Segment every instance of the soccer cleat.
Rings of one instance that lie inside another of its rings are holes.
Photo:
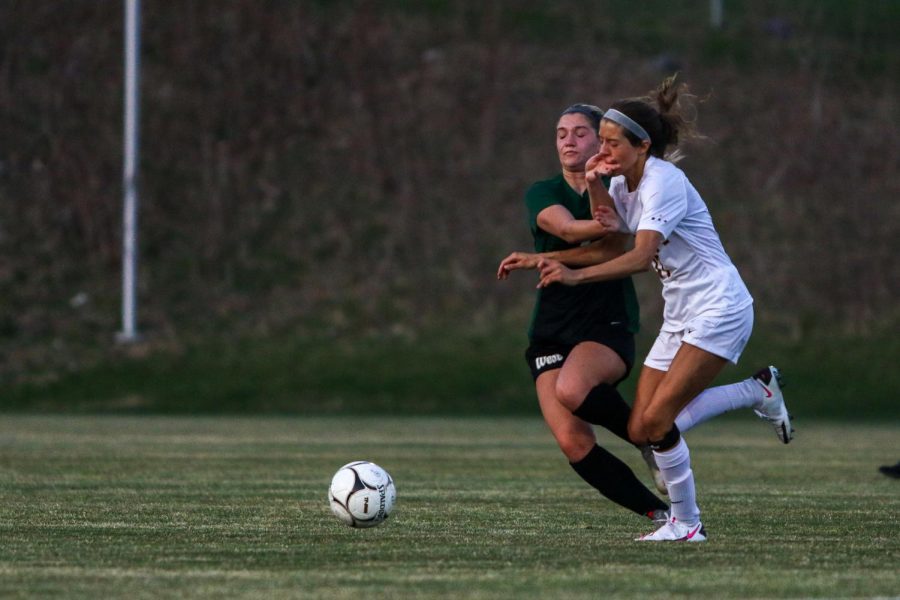
[[[670,517],[669,510],[657,509],[652,511],[647,515],[652,521],[657,528],[661,527],[667,523]]]
[[[639,447],[643,458],[648,467],[656,487],[659,492],[664,495],[668,494],[666,484],[654,457],[653,450],[647,445]]]
[[[665,524],[652,533],[644,535],[635,539],[635,541],[665,541],[688,542],[702,542],[707,541],[707,537],[705,529],[701,522],[691,525],[687,525],[678,521],[675,517],[671,517]]]
[[[900,461],[896,464],[891,466],[889,465],[880,466],[879,470],[881,473],[889,477],[896,478],[900,478]]]
[[[771,423],[779,439],[786,444],[790,442],[793,436],[794,430],[791,424],[791,418],[786,407],[781,389],[784,385],[779,370],[772,365],[762,369],[754,375],[753,379],[759,383],[763,389],[765,396],[753,410],[759,417]]]

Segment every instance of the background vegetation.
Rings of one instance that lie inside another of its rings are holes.
[[[801,403],[839,407],[832,414],[876,413],[896,390],[898,265],[900,139],[897,104],[899,3],[874,1],[725,1],[725,27],[710,28],[707,2],[603,2],[337,1],[144,2],[140,328],[146,341],[138,347],[118,348],[111,343],[119,323],[122,67],[122,2],[75,0],[63,3],[8,0],[0,6],[0,379],[10,408],[134,410],[339,410],[485,408],[508,410],[528,403],[530,383],[520,358],[533,281],[527,274],[502,284],[494,280],[495,265],[507,252],[530,246],[521,198],[528,183],[556,171],[551,128],[561,108],[576,100],[606,105],[619,97],[644,94],[675,70],[703,98],[698,123],[710,142],[690,148],[683,166],[709,203],[721,235],[757,300],[758,333],[750,358],[787,361],[800,376]],[[659,315],[658,283],[639,277],[647,329]]]

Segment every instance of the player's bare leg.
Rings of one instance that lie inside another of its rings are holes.
[[[541,410],[545,420],[561,449],[578,475],[607,498],[636,513],[654,519],[666,511],[668,506],[649,491],[636,477],[625,463],[598,445],[591,425],[573,414],[556,397],[557,382],[560,370],[553,370],[541,374],[535,382]]]
[[[656,459],[667,485],[672,505],[672,516],[669,522],[654,533],[637,538],[642,541],[705,541],[706,535],[700,519],[700,512],[696,502],[694,482],[687,445],[674,425],[676,416],[686,405],[713,381],[728,361],[685,342],[678,350],[667,372],[645,367],[641,376],[631,424],[630,431],[639,440],[648,440],[653,447]]]
[[[610,347],[594,342],[582,342],[574,347],[567,357],[560,371],[556,386],[557,399],[574,415],[590,423],[604,427],[622,439],[630,442],[627,429],[630,412],[630,408],[613,385],[625,376],[627,367],[623,359]],[[663,494],[668,493],[652,452],[647,445],[636,444],[640,451],[656,487]]]

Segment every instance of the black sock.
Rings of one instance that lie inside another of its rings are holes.
[[[630,468],[624,462],[596,444],[591,451],[580,461],[576,463],[570,463],[573,469],[589,484],[610,500],[643,516],[647,515],[658,509],[666,510],[668,506],[639,481]]]
[[[649,446],[656,451],[665,451],[674,447],[680,441],[680,431],[675,423],[668,432],[661,440],[649,442]]]
[[[615,387],[605,383],[597,386],[590,391],[583,402],[572,414],[589,423],[602,426],[625,441],[631,442],[628,436],[628,422],[631,410],[630,406],[626,403]]]

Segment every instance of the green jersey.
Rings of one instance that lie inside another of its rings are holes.
[[[637,300],[631,277],[618,280],[584,284],[572,287],[556,284],[538,290],[529,332],[531,342],[574,344],[594,339],[598,335],[613,330],[625,330],[635,334],[639,327],[639,313]],[[568,185],[561,173],[560,174],[552,178],[537,182],[528,189],[525,196],[528,218],[536,252],[547,252],[567,249],[577,246],[542,230],[537,223],[537,214],[550,206],[558,204],[569,210],[575,219],[587,220],[592,218],[588,193],[579,194]],[[604,184],[608,187],[610,181],[604,177]]]

